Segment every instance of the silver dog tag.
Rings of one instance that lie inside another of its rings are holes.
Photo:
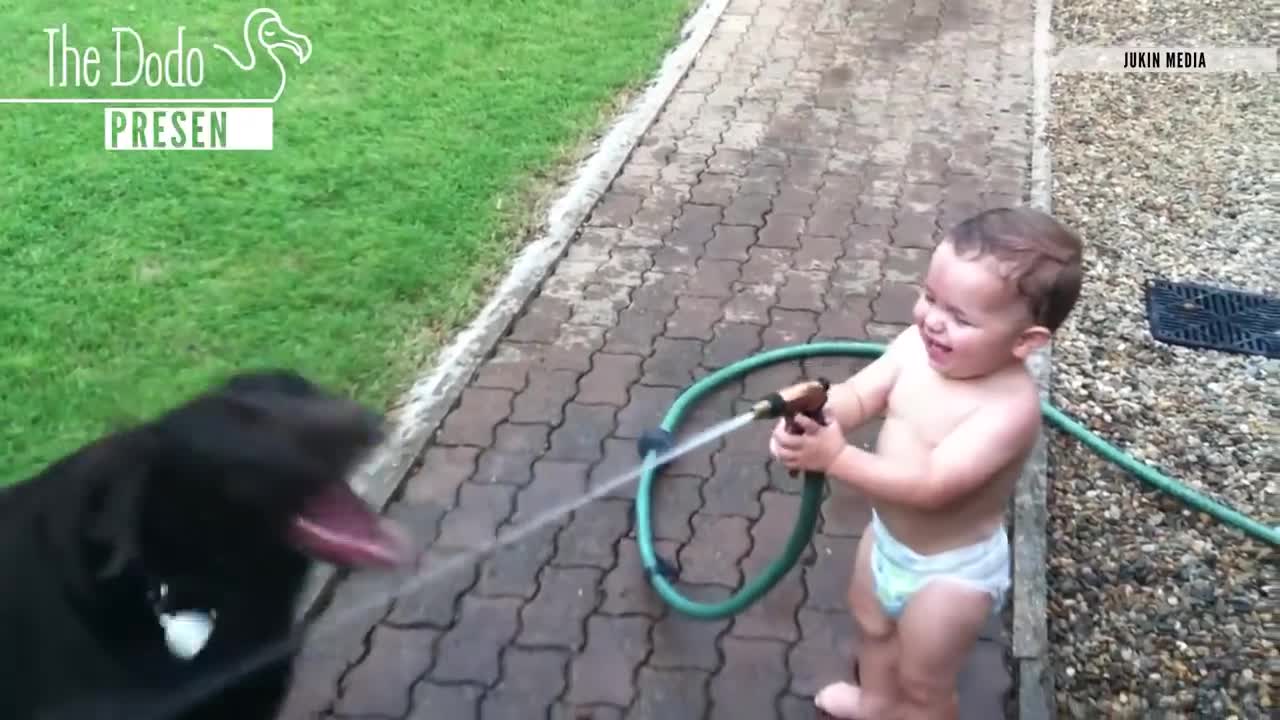
[[[166,644],[172,654],[184,660],[189,660],[199,654],[206,645],[214,627],[212,616],[199,612],[185,611],[172,614],[163,614],[159,616],[159,621],[165,633]]]

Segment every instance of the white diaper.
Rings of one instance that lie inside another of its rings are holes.
[[[996,615],[1002,608],[1011,583],[1010,576],[1011,559],[1008,539],[1004,527],[999,528],[988,538],[972,545],[931,555],[921,555],[894,538],[873,511],[870,529],[874,533],[871,562],[875,593],[884,611],[893,619],[900,616],[910,598],[931,581],[945,579],[964,583],[979,591],[989,593],[994,599],[992,613]]]

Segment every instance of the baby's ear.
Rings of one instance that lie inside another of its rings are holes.
[[[1020,360],[1024,361],[1036,350],[1048,344],[1051,338],[1051,332],[1045,326],[1034,325],[1023,330],[1015,340],[1013,351],[1015,356]]]

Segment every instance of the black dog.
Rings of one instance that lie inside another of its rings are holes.
[[[245,373],[146,424],[105,437],[44,469],[39,475],[0,494],[0,719],[139,720],[189,687],[230,669],[275,642],[288,651],[297,600],[312,562],[319,559],[345,567],[391,567],[410,560],[406,534],[375,514],[350,490],[345,479],[360,457],[380,441],[380,418],[357,405],[324,392],[293,372]],[[265,720],[276,715],[290,684],[292,653],[282,652],[276,661],[170,716],[184,720]]]

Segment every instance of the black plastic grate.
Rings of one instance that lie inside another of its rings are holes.
[[[1162,342],[1190,347],[1220,350],[1225,352],[1260,355],[1270,358],[1280,358],[1280,299],[1264,295],[1197,284],[1158,280],[1147,283],[1146,301],[1149,324],[1153,337]]]

